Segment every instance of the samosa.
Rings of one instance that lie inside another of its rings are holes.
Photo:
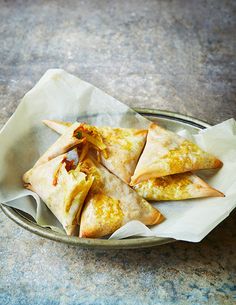
[[[145,144],[146,140],[147,131],[142,129],[123,128],[101,127],[96,127],[96,130],[99,132],[106,147],[106,154],[101,154],[101,163],[114,174],[122,180],[128,184],[130,181],[130,179],[133,174],[139,158]],[[42,121],[49,127],[57,132],[61,134],[66,134],[71,123],[65,122],[46,120]]]
[[[73,235],[77,232],[81,212],[85,199],[92,184],[94,179],[92,176],[88,176],[80,170],[80,166],[75,164],[73,159],[71,160],[68,154],[64,154],[55,158],[36,167],[34,167],[24,174],[23,179],[25,183],[25,187],[37,193],[60,222],[63,226],[68,236],[69,235]]]
[[[195,170],[219,168],[222,166],[222,162],[214,156],[204,151],[195,144],[184,138],[153,123],[149,126],[146,145],[141,155],[131,180],[131,186],[151,178],[156,178]]]
[[[83,209],[81,214],[80,227],[80,237],[89,237],[93,238],[105,236],[111,234],[123,225],[132,220],[138,220],[147,225],[151,225],[158,224],[164,220],[164,216],[155,208],[140,196],[130,187],[110,172],[102,165],[90,157],[83,160],[80,164],[80,170],[94,179],[93,183],[89,192]]]
[[[67,128],[66,132],[61,135],[56,142],[52,144],[49,148],[39,159],[36,163],[35,167],[44,163],[58,156],[71,150],[77,146],[82,151],[83,151],[82,155],[86,155],[85,151],[87,148],[88,144],[94,149],[102,153],[106,154],[105,150],[106,146],[103,141],[102,137],[98,130],[95,126],[91,126],[84,123],[76,122]]]
[[[145,181],[140,182],[133,187],[137,192],[141,196],[147,200],[157,201],[166,200],[181,200],[194,198],[209,197],[224,197],[224,194],[218,191],[210,186],[205,182],[197,176],[190,172],[178,174],[156,178],[151,178]]]

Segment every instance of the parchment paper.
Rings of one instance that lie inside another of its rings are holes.
[[[41,123],[42,119],[53,119],[69,121],[82,121],[99,126],[103,125],[118,127],[124,127],[147,128],[149,121],[132,110],[128,107],[97,88],[60,69],[53,69],[47,71],[34,88],[25,95],[15,112],[0,132],[0,202],[27,212],[42,226],[48,226],[57,231],[64,232],[60,224],[54,216],[36,194],[23,188],[22,177],[23,173],[32,167],[41,154],[57,139],[57,135]],[[209,171],[201,174],[207,182],[214,187],[225,193],[225,198],[198,199],[173,202],[156,203],[155,205],[168,219],[160,225],[148,228],[137,221],[133,221],[116,231],[110,238],[123,238],[129,236],[150,236],[171,237],[176,239],[197,242],[203,238],[232,211],[236,204],[236,122],[231,119],[227,121],[203,131],[196,135],[192,136],[185,131],[181,131],[182,135],[195,140],[199,146],[219,157],[224,163],[223,168],[213,175]]]

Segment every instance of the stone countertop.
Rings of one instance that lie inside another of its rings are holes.
[[[14,111],[21,97],[29,90],[48,68],[62,68],[92,83],[130,106],[156,108],[178,112],[196,117],[213,124],[231,117],[236,117],[235,78],[235,22],[234,11],[236,6],[234,1],[138,1],[0,1],[0,128]],[[236,304],[236,257],[235,253],[236,239],[236,214],[234,213],[198,244],[179,242],[143,250],[99,251],[81,249],[40,238],[22,229],[8,219],[0,212],[1,233],[0,238],[0,304],[38,304],[43,305],[56,304],[208,304]]]

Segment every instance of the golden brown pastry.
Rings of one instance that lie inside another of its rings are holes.
[[[61,223],[66,231],[67,235],[73,235],[78,227],[81,210],[86,196],[93,182],[93,176],[88,176],[84,173],[80,171],[80,167],[75,165],[73,161],[68,159],[68,154],[63,154],[43,164],[33,168],[24,174],[23,179],[27,188],[37,193],[42,199],[48,207]]]
[[[36,163],[35,166],[41,165],[42,164],[72,149],[77,145],[81,151],[82,155],[86,155],[86,151],[88,148],[88,144],[95,149],[101,153],[102,152],[105,154],[106,147],[103,141],[101,136],[96,127],[81,123],[76,122],[67,128],[66,132],[62,134],[56,142],[52,144],[50,148],[42,155]]]
[[[89,237],[93,238],[105,236],[111,234],[123,225],[132,220],[138,220],[147,225],[152,225],[157,224],[163,221],[164,217],[158,210],[153,207],[145,200],[136,193],[136,192],[110,172],[103,166],[90,158],[88,158],[80,163],[80,170],[94,179],[94,181],[86,199],[86,201],[81,214],[80,227],[80,237]]]
[[[212,155],[204,151],[195,144],[172,132],[164,129],[152,122],[148,131],[147,142],[143,152],[139,160],[136,168],[134,174],[131,179],[131,186],[151,178],[156,178],[174,174],[186,172],[194,170],[205,169],[218,168],[222,166],[222,162]]]
[[[101,163],[114,174],[122,180],[128,184],[130,181],[130,179],[133,174],[139,158],[145,144],[146,140],[147,131],[146,130],[127,128],[98,127],[96,127],[98,131],[101,135],[104,143],[106,147],[106,155],[101,153]],[[59,133],[62,134],[66,132],[71,123],[57,121],[45,120],[43,122],[49,127]]]
[[[205,182],[197,176],[190,172],[178,174],[156,178],[152,178],[141,182],[137,184],[133,187],[137,192],[141,196],[147,200],[159,201],[164,200],[181,200],[193,198],[208,197],[223,197],[224,194],[211,187]]]
[[[105,145],[106,145],[107,157],[101,156],[101,160],[102,164],[118,177],[122,180],[128,184],[133,174],[139,158],[145,144],[146,140],[147,131],[145,130],[122,128],[101,127],[99,130],[103,137]]]

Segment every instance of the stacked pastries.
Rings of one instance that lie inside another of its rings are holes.
[[[222,162],[215,157],[201,149],[195,144],[153,123],[150,126],[148,130],[144,130],[123,128],[97,127],[82,123],[69,123],[47,120],[43,122],[61,135],[58,139],[39,159],[33,167],[23,177],[26,187],[36,192],[42,199],[62,224],[67,234],[76,235],[79,227],[79,237],[102,237],[110,234],[131,220],[138,220],[147,225],[159,224],[166,218],[146,200],[177,200],[202,197],[224,196],[221,192],[217,191],[191,172],[192,170],[218,168],[222,167]]]

